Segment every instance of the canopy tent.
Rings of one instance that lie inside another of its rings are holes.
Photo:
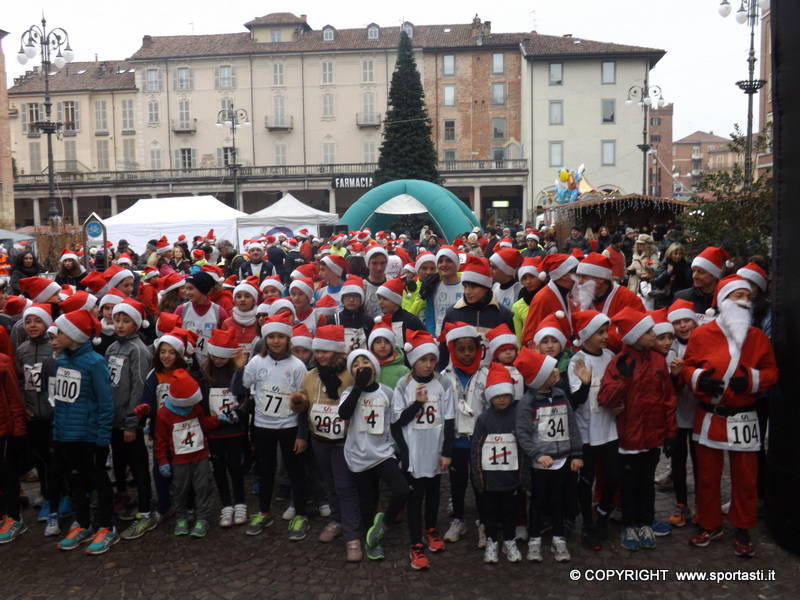
[[[115,244],[121,239],[127,240],[132,248],[138,252],[143,251],[148,240],[157,239],[165,234],[170,242],[174,242],[180,234],[184,234],[189,241],[196,235],[205,236],[209,230],[213,228],[216,239],[226,239],[238,246],[236,219],[247,215],[229,206],[209,195],[163,198],[146,198],[138,200],[134,205],[118,214],[103,221],[107,229],[107,238]]]
[[[13,243],[35,239],[35,236],[28,234],[4,229],[0,229],[0,241],[4,242],[9,241]]]
[[[397,180],[380,185],[360,197],[342,216],[340,223],[347,226],[349,230],[359,230],[368,226],[373,231],[389,228],[399,215],[427,213],[449,243],[459,235],[480,225],[473,212],[456,196],[445,188],[427,181],[415,180]]]
[[[338,223],[338,215],[315,209],[305,204],[288,193],[275,203],[253,214],[241,216],[237,220],[239,239],[246,239],[258,236],[273,228],[287,228],[294,232],[300,229],[306,228],[313,234],[318,233],[320,223],[334,225]]]

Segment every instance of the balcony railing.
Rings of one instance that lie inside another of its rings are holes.
[[[268,131],[281,131],[288,132],[293,130],[293,116],[265,116],[265,126]]]
[[[171,128],[174,134],[194,134],[197,130],[197,118],[191,118],[187,120],[177,119],[171,119]]]
[[[371,112],[361,112],[356,114],[356,123],[359,128],[380,127],[381,123],[381,116],[379,113]]]

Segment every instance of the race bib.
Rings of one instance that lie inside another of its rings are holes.
[[[441,425],[441,418],[439,410],[439,403],[438,399],[428,399],[417,413],[412,422],[412,428],[420,430],[432,429]]]
[[[482,469],[486,471],[513,471],[518,469],[518,455],[515,435],[511,433],[505,433],[503,434],[488,434],[482,445],[481,456]]]
[[[198,419],[194,418],[186,421],[179,422],[174,424],[172,433],[174,454],[179,455],[189,454],[203,449],[204,439],[202,429]]]
[[[401,320],[396,322],[392,322],[392,329],[395,336],[395,341],[394,345],[400,347],[404,346],[403,324]]]
[[[727,435],[728,444],[732,450],[745,451],[753,451],[758,449],[760,440],[759,435],[758,419],[756,411],[750,411],[726,417]]]
[[[55,378],[50,378],[48,381],[48,394],[47,398],[50,405],[53,409],[55,406]]]
[[[569,440],[569,428],[566,405],[544,406],[537,410],[538,424],[538,434],[540,439],[547,442],[561,442]]]
[[[359,400],[360,406],[360,417],[358,421],[357,430],[363,432],[379,435],[384,434],[385,420],[385,407],[383,398],[365,397],[362,395]]]
[[[593,378],[590,385],[589,396],[589,403],[591,412],[599,412],[601,408],[598,403],[599,388],[602,380]]]
[[[69,403],[74,403],[78,398],[80,394],[81,384],[81,375],[80,371],[73,369],[69,369],[65,367],[58,367],[56,375],[54,393],[54,400]]]
[[[364,329],[360,328],[344,328],[345,346],[347,353],[357,349],[366,348],[367,343],[367,338]]]
[[[343,439],[345,434],[345,428],[343,420],[338,416],[338,406],[334,404],[313,403],[309,412],[309,421],[315,435],[333,440]]]
[[[169,383],[161,383],[156,386],[156,394],[157,398],[158,408],[161,408],[164,404],[169,395]]]
[[[289,403],[290,392],[282,390],[277,386],[272,386],[269,388],[261,387],[258,396],[258,408],[266,417],[281,418],[285,418],[290,416],[292,412]]]
[[[37,363],[30,365],[24,365],[24,389],[27,391],[33,391],[37,392],[41,391],[42,363]]]
[[[123,367],[125,362],[125,358],[121,356],[110,356],[108,359],[108,368],[112,387],[117,387],[119,384]]]
[[[232,416],[235,409],[238,408],[238,402],[228,388],[209,388],[209,411],[212,416],[219,416],[224,413],[229,419],[234,420]]]

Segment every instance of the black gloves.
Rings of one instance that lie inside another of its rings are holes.
[[[434,292],[435,294],[436,287],[440,280],[438,272],[434,272],[423,279],[420,288],[419,294],[421,299],[426,299],[433,296]]]
[[[667,458],[671,458],[676,444],[676,438],[668,438],[664,441],[663,448],[663,453]]]
[[[748,380],[747,373],[742,366],[738,369],[744,374],[739,376],[733,377],[729,380],[729,388],[735,393],[739,394],[745,392],[748,388]]]
[[[628,358],[627,355],[622,355],[619,359],[617,363],[617,368],[620,374],[625,377],[631,377],[633,373],[635,367],[636,361],[633,359],[631,359],[629,364],[626,360]]]
[[[356,372],[355,379],[355,386],[361,389],[365,388],[369,385],[373,370],[367,367],[362,367]]]
[[[698,389],[708,395],[713,397],[721,395],[724,389],[724,382],[720,379],[714,379],[711,377],[712,373],[711,371],[705,371],[700,376],[698,380]]]

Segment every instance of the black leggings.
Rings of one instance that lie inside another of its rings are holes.
[[[297,434],[298,428],[273,429],[253,427],[253,437],[255,448],[256,467],[260,480],[259,508],[262,513],[269,513],[274,486],[277,467],[277,455],[279,447],[285,461],[288,474],[291,482],[293,503],[297,516],[306,516],[306,484],[302,457],[294,452],[294,445]]]
[[[672,476],[676,500],[678,504],[687,505],[688,492],[687,489],[687,458],[691,457],[693,472],[693,476],[695,483],[695,490],[697,479],[697,465],[695,455],[695,448],[694,443],[691,438],[692,434],[692,429],[679,428],[677,432],[676,441],[672,451],[671,462]]]
[[[465,448],[454,446],[452,450],[453,455],[451,464],[449,470],[451,498],[453,505],[453,518],[464,521],[465,503],[465,497],[468,484],[471,478],[470,467],[470,447]],[[484,498],[483,494],[479,493],[473,481],[472,486],[475,497],[479,521],[483,522]]]
[[[40,491],[43,498],[49,502],[51,512],[57,512],[60,498],[68,495],[68,487],[63,468],[59,468],[59,461],[54,454],[52,446],[52,422],[47,419],[34,419],[27,422],[27,435],[30,445],[33,459],[39,478]]]
[[[534,538],[541,537],[543,515],[548,514],[551,520],[552,528],[552,535],[561,537],[565,535],[564,521],[565,509],[565,498],[570,496],[569,487],[574,485],[575,475],[570,468],[570,462],[568,458],[563,466],[557,470],[537,469],[532,469],[532,480],[533,490],[530,504],[529,527],[529,537]]]
[[[22,444],[10,437],[1,437],[0,442],[0,514],[7,515],[16,521],[20,521],[19,488],[19,476],[17,472],[18,453],[22,451]]]
[[[361,516],[361,526],[365,534],[372,525],[379,503],[379,485],[381,481],[390,489],[390,499],[385,512],[385,521],[391,525],[397,523],[397,518],[408,500],[409,492],[409,485],[399,468],[398,461],[394,458],[390,458],[364,471],[353,473],[354,480],[357,490]]]
[[[118,493],[126,493],[126,468],[130,468],[136,482],[138,502],[138,511],[142,513],[150,513],[152,500],[152,491],[149,470],[149,462],[147,449],[144,440],[144,434],[142,429],[137,429],[134,441],[130,442],[124,442],[124,430],[113,428],[112,433],[112,446],[115,482]]]
[[[112,487],[106,469],[106,462],[109,452],[107,447],[100,447],[88,442],[56,442],[56,448],[64,459],[68,472],[77,522],[84,528],[89,528],[91,524],[90,513],[90,492],[95,491],[97,495],[96,523],[98,527],[113,527],[112,510]]]
[[[617,440],[602,445],[594,446],[583,444],[583,458],[584,466],[580,469],[577,489],[583,520],[584,526],[590,526],[593,522],[592,506],[593,502],[593,488],[597,463],[603,465],[603,477],[602,494],[598,509],[608,516],[613,507],[613,499],[619,485],[619,467],[620,463]]]
[[[503,541],[515,540],[515,528],[517,509],[517,497],[515,489],[507,491],[488,491],[481,493],[484,510],[482,518],[487,538],[495,541],[499,541],[499,526],[502,526]]]
[[[244,436],[234,436],[219,438],[209,438],[209,443],[214,477],[223,508],[233,504],[244,504],[244,478],[242,466],[243,458]]]
[[[407,478],[411,488],[411,492],[408,501],[407,513],[411,546],[422,542],[423,508],[424,503],[424,522],[425,530],[436,529],[440,498],[440,474],[430,478],[415,478],[407,474]]]
[[[634,454],[620,454],[622,469],[621,479],[623,520],[625,526],[638,527],[645,526],[652,526],[654,519],[655,487],[654,482],[655,471],[659,460],[660,450],[656,448]]]

